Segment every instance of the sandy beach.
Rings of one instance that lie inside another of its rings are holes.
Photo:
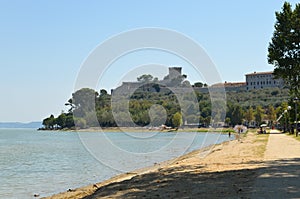
[[[212,150],[197,150],[175,159],[147,168],[117,176],[106,181],[58,194],[47,198],[55,199],[70,198],[162,198],[300,198],[299,184],[300,148],[300,142],[291,137],[280,133],[275,130],[268,134],[257,134],[256,131],[248,132],[240,141],[236,140],[224,143],[214,146]]]

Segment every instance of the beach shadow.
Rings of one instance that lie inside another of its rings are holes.
[[[266,167],[259,170],[258,175],[255,182],[254,189],[252,194],[252,198],[300,198],[300,158],[295,158],[293,159],[288,159],[269,161],[265,162]]]
[[[299,198],[300,196],[300,172],[300,159],[289,159],[287,160],[273,161],[261,163],[265,165],[264,167],[255,169],[246,169],[218,172],[200,173],[201,167],[188,166],[172,168],[151,173],[136,176],[129,180],[110,184],[97,189],[95,193],[83,199],[100,198],[106,197],[117,198]],[[197,168],[197,172],[193,171]]]

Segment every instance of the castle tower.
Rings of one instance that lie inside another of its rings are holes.
[[[181,74],[182,72],[182,67],[169,67],[169,79],[176,79],[177,77],[183,75]]]

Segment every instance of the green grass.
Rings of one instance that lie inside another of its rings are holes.
[[[229,133],[229,132],[233,133],[236,132],[232,129],[228,128],[229,129],[199,129],[195,131],[198,132],[212,132],[225,133]]]
[[[184,129],[179,129],[178,132],[198,132],[203,133],[210,132],[225,133],[223,134],[228,133],[230,132],[233,133],[236,132],[231,128],[215,128],[217,129],[211,128],[182,128]]]
[[[295,132],[294,134],[288,134],[290,133],[286,134],[286,135],[290,136],[299,141],[300,141],[300,132],[296,138]]]
[[[256,139],[254,141],[255,144],[259,144],[258,145],[255,149],[255,153],[260,157],[262,158],[264,157],[264,153],[265,153],[269,137],[269,136],[268,132],[267,134],[257,134],[257,130],[255,129],[251,129],[251,133],[254,133],[256,137]]]

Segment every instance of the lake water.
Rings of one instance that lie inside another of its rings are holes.
[[[227,135],[208,133],[161,133],[157,132],[145,133],[126,133],[114,132],[104,133],[86,132],[82,133],[68,132],[59,132],[37,131],[33,129],[0,129],[0,198],[33,198],[33,194],[38,194],[42,197],[51,195],[57,193],[105,180],[123,172],[152,165],[158,162],[170,159],[199,148],[229,140]]]

